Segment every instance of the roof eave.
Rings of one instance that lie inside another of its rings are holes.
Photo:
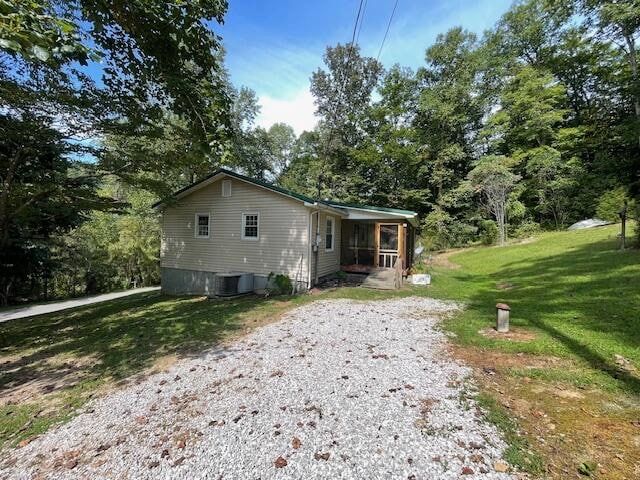
[[[322,202],[304,202],[305,207],[314,208],[331,212],[341,216],[342,217],[348,217],[348,213],[343,209],[337,208],[326,204]]]

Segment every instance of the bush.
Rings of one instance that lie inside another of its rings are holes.
[[[267,288],[270,294],[277,295],[282,295],[291,293],[293,289],[293,284],[291,279],[287,275],[281,274],[276,274],[273,272],[271,272],[268,277],[267,282]]]
[[[481,242],[485,245],[493,245],[497,242],[499,235],[499,230],[497,225],[494,221],[490,220],[485,220],[481,222],[480,231],[480,236]]]
[[[538,234],[541,232],[541,228],[539,224],[535,222],[531,221],[524,221],[514,229],[512,236],[519,239],[523,238],[527,238]]]
[[[632,216],[635,209],[635,202],[631,199],[629,197],[625,188],[623,186],[615,189],[607,191],[600,197],[596,211],[596,216],[600,219],[613,222],[619,222],[620,218],[619,213],[622,209],[626,200],[628,204],[627,213],[628,216]]]
[[[335,273],[335,276],[338,280],[342,282],[346,280],[347,276],[347,275],[344,271],[340,270]]]
[[[422,243],[426,250],[436,251],[454,247],[462,246],[472,241],[477,231],[476,228],[460,220],[456,219],[440,208],[436,207],[424,220],[423,227]]]

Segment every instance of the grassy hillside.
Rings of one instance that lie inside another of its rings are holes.
[[[640,393],[640,383],[636,377],[620,374],[615,355],[621,355],[640,368],[640,250],[619,251],[616,236],[619,226],[611,226],[597,229],[545,234],[531,242],[504,248],[499,247],[470,249],[449,257],[455,268],[436,268],[434,283],[429,292],[433,295],[465,301],[469,307],[465,313],[448,324],[464,343],[512,351],[573,357],[619,380],[620,386],[632,392]],[[512,326],[525,328],[537,337],[526,342],[501,341],[478,334],[479,330],[492,325],[497,301],[510,304]]]
[[[611,479],[633,478],[640,467],[640,421],[640,250],[618,251],[618,225],[598,229],[544,234],[530,242],[512,246],[468,249],[451,255],[434,268],[434,283],[429,289],[429,295],[463,301],[469,306],[464,313],[447,321],[446,328],[454,334],[455,354],[475,368],[482,392],[480,399],[503,429],[511,445],[506,456],[514,464],[537,475],[553,478],[576,478],[582,475]],[[493,329],[496,302],[505,302],[511,306],[512,334],[499,336]]]

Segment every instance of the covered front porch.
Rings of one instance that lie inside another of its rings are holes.
[[[341,270],[348,273],[365,273],[369,274],[379,269],[389,269],[400,268],[405,275],[412,264],[415,236],[415,220],[406,213],[377,212],[363,211],[358,213],[358,219],[353,215],[341,222]]]

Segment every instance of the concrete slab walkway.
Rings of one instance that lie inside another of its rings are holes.
[[[160,290],[158,285],[153,287],[146,287],[117,292],[79,298],[71,300],[28,306],[0,312],[0,323],[11,320],[31,317],[77,307],[106,301],[137,294]]]

